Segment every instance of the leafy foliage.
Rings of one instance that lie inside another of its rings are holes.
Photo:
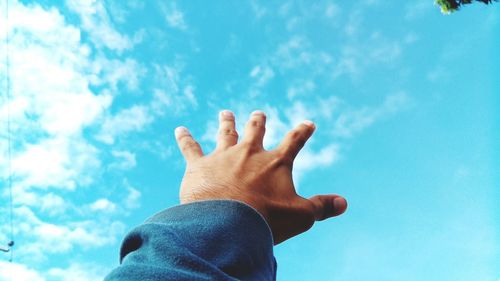
[[[494,1],[499,1],[497,0],[435,0],[435,3],[439,5],[441,8],[441,12],[447,14],[457,11],[461,6],[466,4],[470,4],[474,1],[477,2],[481,2],[485,4],[489,4],[493,2]]]

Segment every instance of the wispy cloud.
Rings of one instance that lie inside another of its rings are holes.
[[[75,249],[84,251],[115,243],[118,236],[123,234],[125,226],[120,220],[132,209],[139,205],[141,193],[129,184],[125,188],[116,191],[117,202],[112,201],[96,187],[91,194],[82,190],[98,182],[103,159],[106,155],[122,159],[117,169],[132,169],[135,165],[135,156],[127,149],[102,150],[92,137],[97,133],[106,145],[133,131],[138,131],[151,122],[153,117],[148,114],[150,104],[120,109],[114,115],[109,113],[119,86],[131,92],[137,89],[145,69],[134,60],[127,57],[110,58],[103,48],[119,56],[133,47],[134,41],[116,30],[102,3],[93,1],[81,2],[67,1],[68,8],[78,15],[82,23],[81,29],[69,24],[56,7],[45,8],[37,4],[26,5],[16,1],[9,1],[10,65],[11,96],[9,104],[5,101],[0,104],[2,115],[10,106],[11,132],[13,137],[12,158],[15,234],[24,244],[16,250],[17,261],[32,263],[32,268],[15,263],[8,267],[13,269],[16,280],[62,280],[61,270],[79,272],[73,267],[62,269],[51,258],[53,254],[67,253]],[[7,161],[0,161],[0,173],[4,183],[7,175]],[[1,262],[0,279],[8,281],[6,265]],[[5,28],[0,33],[0,48],[5,49]],[[6,159],[6,144],[1,142],[0,159]],[[1,224],[0,228],[1,238],[8,232],[7,225]],[[3,138],[6,131],[5,122],[1,122],[0,129]],[[5,68],[1,67],[0,77],[6,77]],[[82,280],[92,280],[94,275],[87,275]],[[50,273],[42,269],[48,267],[55,268]],[[7,193],[3,188],[1,196],[6,199]],[[1,56],[0,63],[5,66],[5,57]],[[81,198],[75,201],[73,194],[78,194]],[[3,16],[0,25],[6,26]],[[0,9],[5,9],[3,1]],[[82,34],[88,35],[84,41]]]
[[[133,59],[127,58],[123,60],[115,59],[110,59],[103,56],[98,56],[92,63],[91,70],[92,68],[91,81],[94,86],[107,86],[114,96],[120,94],[117,91],[119,85],[124,85],[128,91],[134,91],[138,89],[140,79],[146,74],[146,68]]]
[[[251,70],[250,75],[251,78],[255,79],[255,81],[256,85],[260,87],[265,85],[268,81],[274,77],[274,73],[272,69],[268,66],[264,66],[258,65]]]
[[[141,197],[141,193],[135,188],[133,187],[125,181],[124,185],[125,184],[127,191],[128,194],[124,201],[125,205],[128,209],[133,209],[138,207],[140,202],[139,201]]]
[[[372,32],[371,34],[363,36],[360,35],[352,36],[356,38],[343,45],[339,53],[332,75],[335,79],[343,75],[348,75],[350,78],[357,79],[374,67],[394,67],[401,58],[404,52],[403,45],[411,43],[417,40],[414,33],[410,37],[399,39],[392,39],[379,32]]]
[[[267,9],[257,1],[253,0],[250,2],[251,8],[252,10],[257,20],[261,18],[267,14]]]
[[[316,85],[314,81],[310,80],[296,80],[291,83],[287,90],[287,96],[289,100],[292,100],[298,97],[310,95],[312,94],[316,87]]]
[[[341,113],[337,118],[334,124],[333,133],[334,135],[342,137],[350,137],[360,132],[381,118],[397,112],[406,108],[410,105],[411,101],[408,95],[403,92],[387,96],[382,104],[377,107],[363,107],[359,109],[349,109]]]
[[[284,71],[299,68],[306,68],[311,71],[318,72],[323,70],[328,64],[332,63],[332,59],[331,55],[323,51],[312,51],[310,41],[301,36],[293,36],[288,40],[278,45],[275,53],[271,58],[272,63]]]
[[[134,43],[129,37],[117,31],[114,26],[108,14],[103,2],[90,0],[81,1],[75,0],[67,0],[66,3],[68,8],[79,15],[81,22],[82,29],[90,35],[90,38],[96,47],[104,47],[121,52],[133,47]]]
[[[419,1],[408,2],[405,8],[405,16],[404,18],[409,21],[418,19],[422,17],[426,14],[432,11],[433,7],[433,5],[432,1],[419,0]],[[438,9],[433,9],[437,12],[438,12]]]
[[[182,30],[186,30],[187,29],[187,25],[184,19],[184,13],[180,10],[178,8],[176,2],[168,1],[170,2],[165,3],[161,2],[160,4],[159,2],[161,12],[163,13],[163,16],[166,22],[169,27],[178,29]]]
[[[97,139],[105,143],[109,144],[113,144],[117,136],[121,136],[126,134],[130,132],[138,131],[142,130],[145,126],[153,121],[153,116],[149,112],[148,107],[141,105],[134,105],[132,107],[120,110],[117,114],[105,117],[103,124],[100,131],[96,136]]]
[[[136,158],[135,154],[125,150],[121,151],[122,150],[112,150],[111,153],[116,159],[115,162],[114,162],[110,164],[110,168],[117,169],[127,170],[132,168],[136,166]]]
[[[42,213],[45,213],[50,215],[51,216],[57,216],[63,214],[70,207],[69,205],[64,198],[51,192],[52,193],[45,194],[38,198],[37,202],[38,201],[40,205],[40,209]]]
[[[153,90],[153,98],[149,105],[150,109],[157,115],[164,115],[167,111],[174,114],[178,114],[186,110],[187,108],[194,109],[198,109],[198,102],[195,91],[197,89],[192,81],[192,77],[188,75],[184,75],[183,70],[184,66],[182,62],[177,61],[170,65],[154,65],[155,75],[155,87]]]
[[[101,198],[97,200],[89,205],[89,209],[92,211],[99,212],[112,213],[116,211],[118,209],[117,208],[116,204],[105,198]]]

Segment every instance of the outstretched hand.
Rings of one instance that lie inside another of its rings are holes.
[[[296,193],[292,178],[292,168],[294,159],[315,130],[315,125],[310,121],[305,121],[287,134],[279,146],[275,150],[267,151],[263,148],[266,117],[262,111],[254,111],[246,125],[243,139],[238,144],[238,134],[235,128],[235,118],[232,112],[225,110],[219,113],[219,131],[216,149],[210,155],[204,155],[200,146],[185,127],[178,127],[175,131],[176,140],[187,163],[186,169],[180,188],[180,203],[187,203],[202,200],[229,199],[241,201],[253,207],[265,218],[271,229],[275,245],[308,230],[315,222],[342,214],[347,209],[347,202],[343,197],[336,195],[317,195],[307,199],[300,196]]]

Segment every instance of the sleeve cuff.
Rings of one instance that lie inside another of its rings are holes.
[[[276,263],[273,253],[273,237],[269,226],[261,214],[252,207],[240,201],[232,200],[207,200],[178,205],[162,211],[147,219],[140,228],[157,228],[166,229],[177,237],[180,242],[193,254],[213,265],[230,276],[245,280],[270,280],[269,276],[276,276]],[[120,255],[122,260],[128,253],[126,249],[122,248]]]

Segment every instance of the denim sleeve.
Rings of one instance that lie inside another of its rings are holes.
[[[111,272],[105,279],[106,281],[159,280],[275,280],[277,267],[273,252],[273,241],[272,234],[268,225],[264,219],[256,210],[244,203],[232,200],[208,200],[179,205],[160,212],[150,218],[143,224],[135,228],[125,237],[120,250],[120,265]]]

